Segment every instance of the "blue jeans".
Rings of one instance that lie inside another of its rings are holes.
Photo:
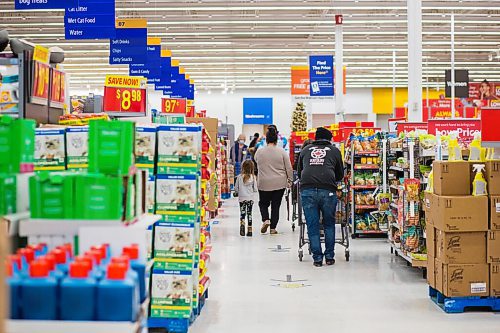
[[[308,235],[314,262],[322,262],[324,256],[327,260],[334,259],[335,253],[335,217],[337,202],[336,192],[324,189],[313,188],[308,188],[301,191],[302,204],[306,220]],[[325,252],[322,251],[320,237],[320,212],[322,213],[322,217],[325,234]]]

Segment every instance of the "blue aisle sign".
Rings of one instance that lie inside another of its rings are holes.
[[[78,0],[15,0],[15,10],[29,10],[52,9],[64,9],[69,6],[75,6]]]
[[[243,98],[243,124],[251,124],[268,125],[273,124],[273,98]]]
[[[142,64],[146,63],[148,58],[147,47],[147,21],[139,19],[125,19],[121,20],[117,20],[116,34],[114,38],[110,40],[110,49],[109,64]]]
[[[310,96],[334,96],[334,60],[333,56],[322,55],[324,56],[310,56],[309,60],[310,72]]]
[[[139,63],[129,65],[129,76],[142,76],[148,78],[148,84],[155,84],[160,83],[161,77],[161,56],[160,58],[161,50],[161,45],[147,45],[147,62],[142,64],[137,64]]]
[[[75,1],[70,1],[66,2],[65,19],[65,38],[69,40],[102,39],[109,39],[115,37],[115,0],[79,0]]]
[[[164,95],[166,91],[171,91],[172,87],[172,76],[171,76],[173,68],[171,62],[172,61],[171,57],[161,57],[161,74],[160,79],[158,83],[155,83],[155,90],[160,90],[164,91]],[[169,93],[165,95],[167,95],[171,94]]]

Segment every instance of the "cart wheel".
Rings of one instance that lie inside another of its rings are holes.
[[[352,235],[351,233],[351,238],[354,239],[358,238],[357,237],[357,235],[353,233]]]
[[[390,248],[391,254],[395,253],[394,252],[394,251],[393,247]]]
[[[296,227],[294,222],[292,225],[292,231],[294,232]]]
[[[303,250],[301,249],[299,249],[298,253],[299,261],[302,262],[303,260],[304,255],[303,254]]]
[[[347,249],[345,252],[345,258],[348,263],[350,259],[350,253]]]

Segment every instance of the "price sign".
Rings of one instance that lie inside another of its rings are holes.
[[[187,106],[187,108],[186,113],[187,117],[195,117],[195,106],[193,105],[189,105],[191,106]]]
[[[144,115],[146,111],[146,90],[145,85],[147,81],[142,77],[136,77],[112,75],[108,75],[106,78],[106,83],[104,91],[103,111],[110,113],[114,113],[115,115],[130,116]]]
[[[162,98],[162,113],[175,113],[186,114],[187,110],[187,103],[185,99],[167,98]]]
[[[66,84],[65,77],[65,73],[56,69],[51,69],[51,82],[50,103],[51,107],[62,108],[65,101],[65,90]]]
[[[34,60],[33,64],[34,72],[33,79],[32,98],[31,102],[36,104],[47,105],[48,101],[49,93],[49,88],[50,66],[48,65]]]
[[[450,135],[451,132],[456,132],[458,135],[458,140],[463,146],[468,147],[468,146],[474,138],[475,134],[480,133],[481,129],[481,120],[477,119],[451,119],[447,120],[435,119],[430,119],[428,122],[428,133],[434,135],[438,135],[445,136]]]

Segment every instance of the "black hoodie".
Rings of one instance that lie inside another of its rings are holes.
[[[300,153],[298,165],[298,175],[300,179],[300,184],[302,189],[307,188],[314,188],[325,189],[335,191],[337,188],[336,183],[342,180],[344,175],[342,157],[340,151],[328,141],[324,140],[318,140],[307,146]]]

